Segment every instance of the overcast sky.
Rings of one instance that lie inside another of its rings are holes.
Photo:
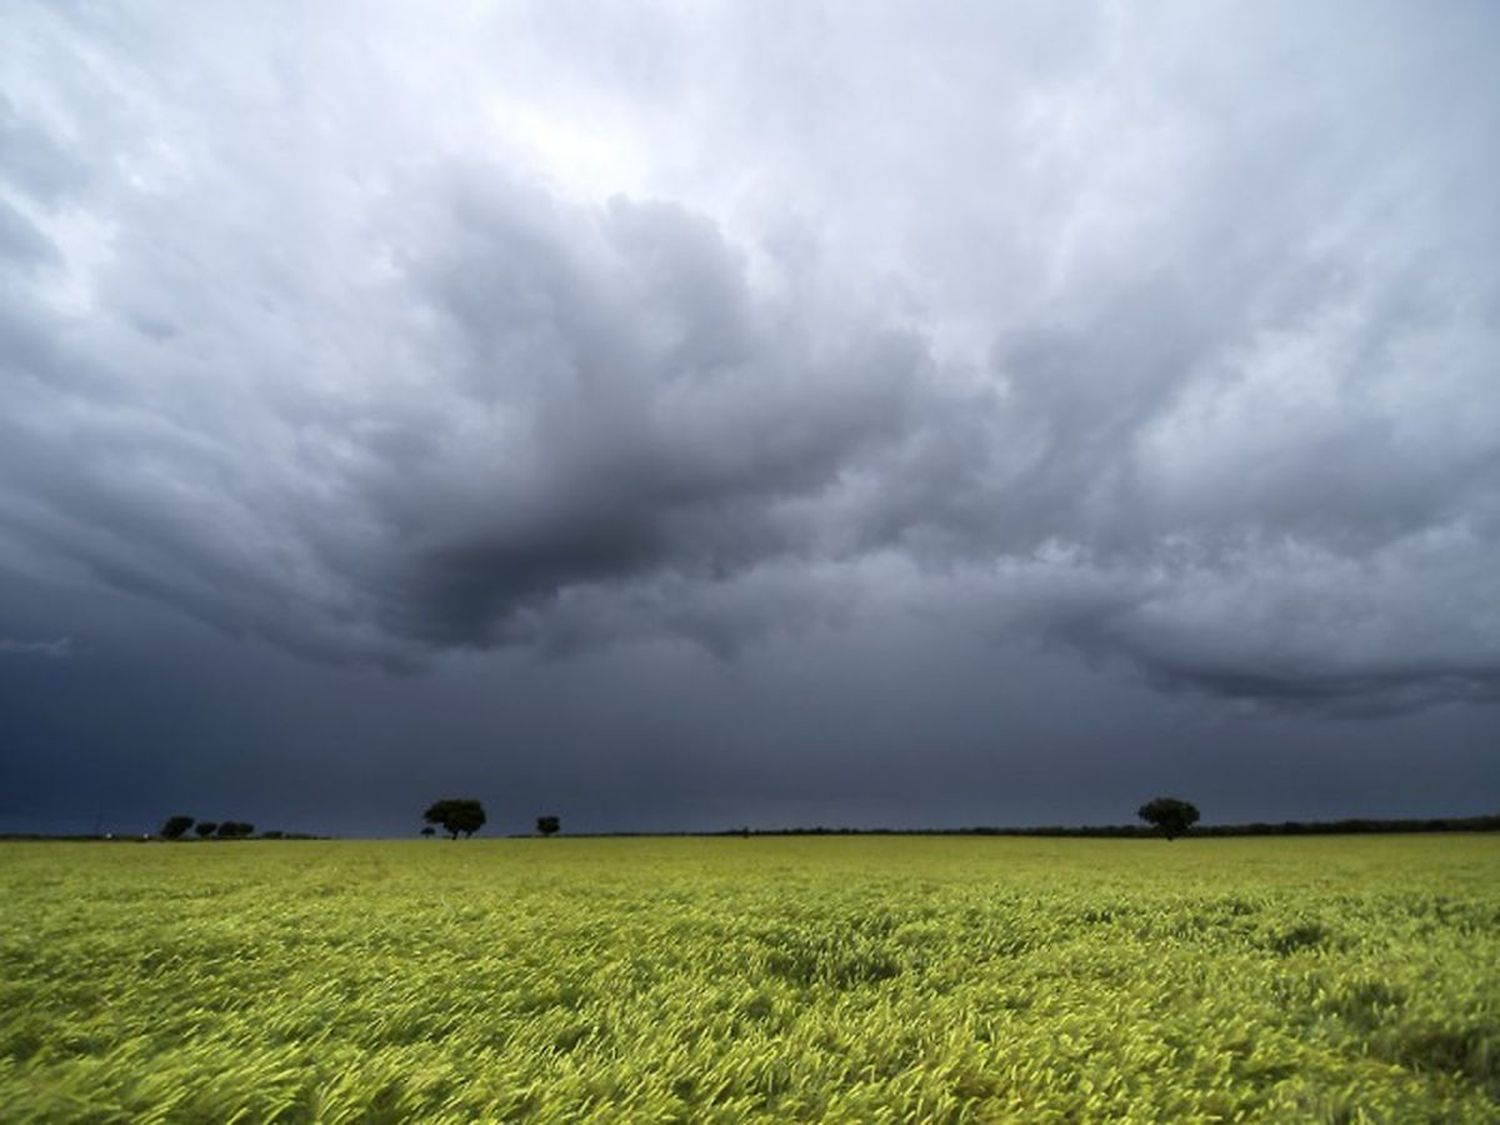
[[[1209,821],[1500,812],[1500,41],[1495,3],[772,3],[62,3],[6,4],[0,33],[0,831],[141,830],[176,812],[301,830],[405,834],[436,796],[479,796],[503,832],[556,812],[567,830],[1122,822],[1157,792],[1194,798]]]

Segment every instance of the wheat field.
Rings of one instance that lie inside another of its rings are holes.
[[[581,1121],[1500,1121],[1500,836],[1438,835],[1283,839],[1087,840],[932,837],[736,838],[0,844],[0,1103],[5,1121],[182,1122]]]

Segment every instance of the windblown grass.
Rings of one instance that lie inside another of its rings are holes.
[[[1500,1110],[1500,837],[1442,836],[1156,842],[939,838],[592,840],[0,845],[0,1114],[6,1121],[733,1121],[1252,1120],[1496,1122]]]

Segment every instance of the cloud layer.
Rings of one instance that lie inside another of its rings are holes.
[[[48,6],[10,13],[0,120],[0,564],[20,574],[72,573],[321,659],[413,666],[453,648],[579,649],[665,633],[730,653],[765,636],[873,611],[935,617],[959,630],[1040,637],[1136,668],[1162,686],[1315,709],[1396,709],[1500,695],[1500,232],[1493,201],[1500,100],[1487,65],[1500,30],[1488,5],[1279,8],[1036,6],[966,14],[905,5],[580,8],[554,4],[422,15],[404,7],[90,10]]]

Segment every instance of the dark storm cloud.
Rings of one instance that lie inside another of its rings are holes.
[[[8,406],[0,422],[0,562],[33,575],[61,567],[310,656],[405,667],[463,647],[571,650],[683,635],[726,653],[814,622],[846,623],[875,608],[990,636],[1036,636],[1139,671],[1151,684],[1298,708],[1365,711],[1493,699],[1500,687],[1500,394],[1500,228],[1490,201],[1500,104],[1485,64],[1496,27],[1481,5],[1426,18],[1394,7],[1330,7],[1306,22],[1281,9],[1166,7],[1138,16],[1082,5],[1057,22],[1024,6],[959,18],[901,6],[637,13],[594,20],[551,5],[427,21],[375,7],[352,25],[331,5],[292,38],[269,16],[181,13],[171,20],[52,10],[18,16],[0,135],[3,374]]]
[[[431,194],[456,196],[441,228],[394,252],[414,288],[428,295],[453,363],[441,392],[451,396],[450,417],[397,439],[410,456],[380,463],[361,487],[383,522],[399,529],[390,572],[377,586],[383,623],[397,633],[440,644],[485,644],[522,609],[550,602],[571,586],[616,585],[667,573],[723,582],[768,559],[810,551],[815,530],[789,508],[818,496],[908,428],[907,407],[927,361],[920,342],[907,333],[859,323],[828,333],[784,302],[760,299],[747,283],[743,258],[713,223],[676,205],[614,199],[601,208],[569,207],[536,192],[517,192],[493,176],[465,174]]]

